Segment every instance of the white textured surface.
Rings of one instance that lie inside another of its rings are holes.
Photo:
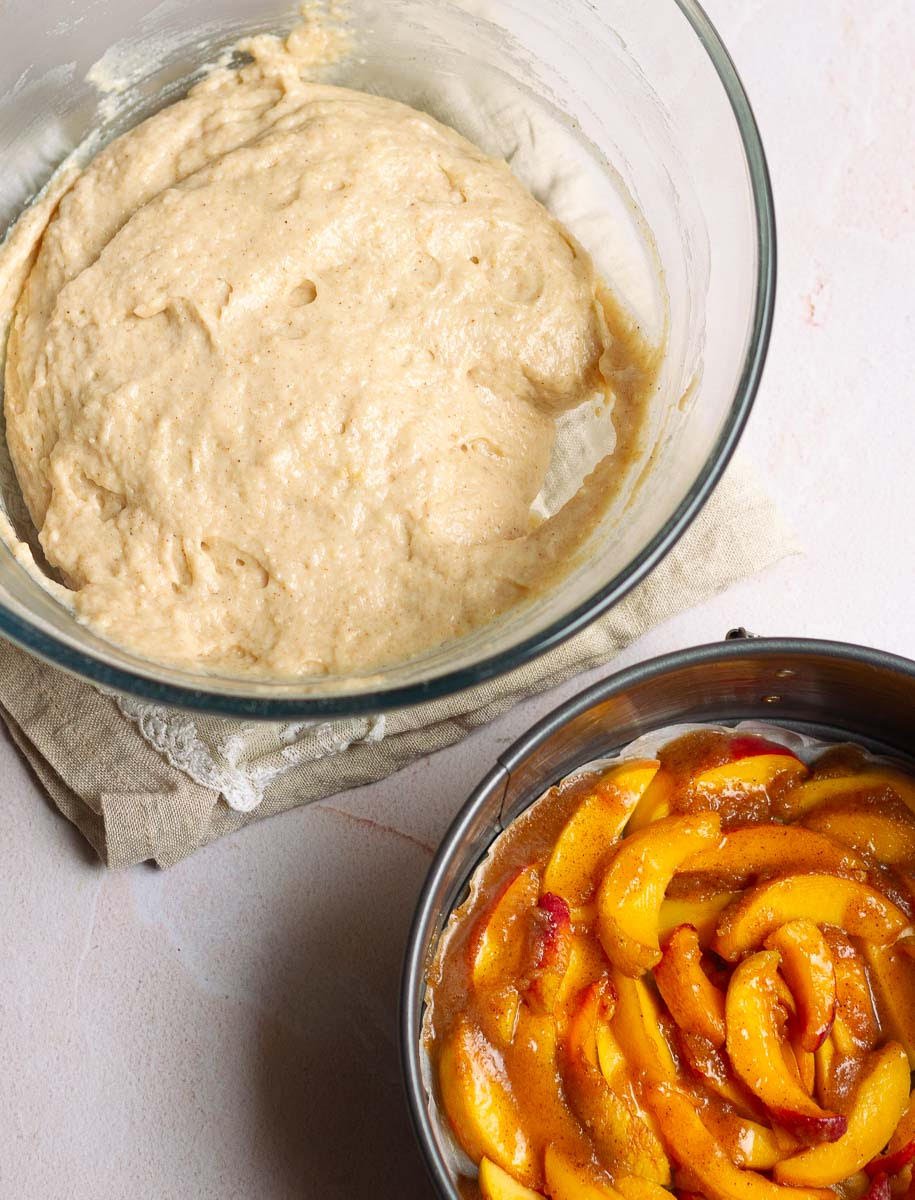
[[[115,875],[98,869],[76,833],[47,806],[10,744],[0,741],[0,1130],[0,1197],[20,1200],[117,1200],[128,1196],[202,1200],[424,1196],[428,1191],[403,1111],[395,1046],[398,975],[405,930],[432,850],[452,814],[497,753],[536,717],[602,671],[515,710],[468,741],[377,786],[252,827],[163,874],[145,868]],[[915,655],[912,425],[915,396],[915,252],[913,26],[909,1],[707,0],[753,98],[768,150],[779,214],[780,272],[777,322],[767,374],[744,444],[809,551],[658,629],[621,656],[620,665],[689,644],[717,639],[738,623],[760,632],[836,637]]]

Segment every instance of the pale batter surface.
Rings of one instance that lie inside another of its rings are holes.
[[[483,624],[547,583],[568,563],[604,507],[637,417],[639,388],[650,372],[635,337],[618,327],[587,255],[502,164],[428,116],[388,99],[304,81],[292,56],[274,52],[239,72],[223,70],[98,154],[59,200],[25,273],[6,349],[5,407],[10,453],[45,555],[71,591],[74,610],[101,633],[155,660],[282,675],[354,673],[405,658]],[[618,446],[557,516],[535,528],[530,509],[546,475],[559,414],[597,395],[614,400]]]

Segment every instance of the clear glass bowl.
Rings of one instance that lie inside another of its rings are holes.
[[[0,546],[0,632],[49,661],[110,688],[168,704],[257,718],[324,717],[387,710],[452,693],[509,670],[560,643],[610,608],[663,557],[702,507],[726,465],[749,413],[765,359],[774,303],[775,245],[773,205],[764,154],[748,100],[724,45],[694,0],[362,0],[350,0],[354,53],[326,76],[330,81],[381,92],[443,116],[490,152],[511,152],[492,103],[477,104],[474,97],[504,98],[504,110],[530,113],[532,128],[550,130],[550,152],[575,157],[592,182],[592,206],[613,217],[612,252],[588,214],[559,213],[666,351],[642,457],[623,492],[560,585],[470,636],[368,675],[314,680],[233,678],[154,664],[103,640],[81,624]],[[187,0],[179,6],[144,0],[47,0],[39,5],[0,8],[0,149],[5,167],[0,187],[0,231],[12,222],[59,162],[97,128],[108,138],[181,93],[197,71],[245,33],[290,29],[297,19],[288,4],[270,0]],[[523,146],[511,161],[523,179],[527,163]],[[4,491],[11,512],[14,500],[8,469]],[[117,84],[109,94],[98,91],[98,80]]]

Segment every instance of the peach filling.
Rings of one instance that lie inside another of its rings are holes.
[[[652,760],[629,760],[559,784],[513,824],[474,877],[469,898],[453,916],[430,974],[425,1039],[436,1074],[440,1109],[478,1174],[463,1181],[466,1194],[493,1200],[662,1200],[671,1190],[684,1200],[887,1200],[914,1199],[915,1115],[910,1073],[915,1063],[915,780],[844,746],[824,752],[809,766],[775,740],[706,729],[672,741]]]

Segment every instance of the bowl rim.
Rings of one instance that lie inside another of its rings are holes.
[[[877,669],[893,671],[915,680],[915,661],[896,654],[857,644],[823,639],[787,637],[757,637],[741,631],[723,641],[680,649],[640,662],[613,673],[570,697],[537,721],[502,752],[459,809],[440,842],[423,883],[408,931],[401,974],[399,1025],[401,1077],[410,1121],[425,1168],[441,1200],[460,1200],[439,1154],[426,1101],[426,1092],[417,1051],[420,1043],[423,1004],[414,1002],[423,992],[427,961],[426,943],[440,915],[435,902],[436,893],[468,831],[474,827],[478,814],[497,787],[504,786],[513,770],[560,728],[607,698],[627,692],[632,686],[687,667],[705,666],[726,659],[817,654],[821,657],[853,662]]]
[[[459,693],[523,665],[559,646],[613,607],[657,566],[685,532],[714,490],[731,458],[750,414],[758,390],[769,346],[774,313],[777,258],[775,215],[770,176],[759,129],[740,76],[718,32],[697,0],[673,0],[697,37],[717,73],[735,117],[747,165],[755,216],[757,251],[757,276],[752,323],[745,357],[731,407],[715,445],[683,500],[656,534],[632,560],[575,609],[515,645],[465,667],[445,671],[430,678],[385,689],[328,695],[262,695],[265,688],[295,689],[295,681],[252,679],[249,693],[242,690],[248,681],[241,680],[236,691],[211,690],[169,677],[174,669],[152,661],[130,668],[106,662],[102,651],[79,649],[0,604],[0,633],[27,651],[55,666],[107,689],[156,704],[207,713],[259,720],[347,718],[422,704]]]

